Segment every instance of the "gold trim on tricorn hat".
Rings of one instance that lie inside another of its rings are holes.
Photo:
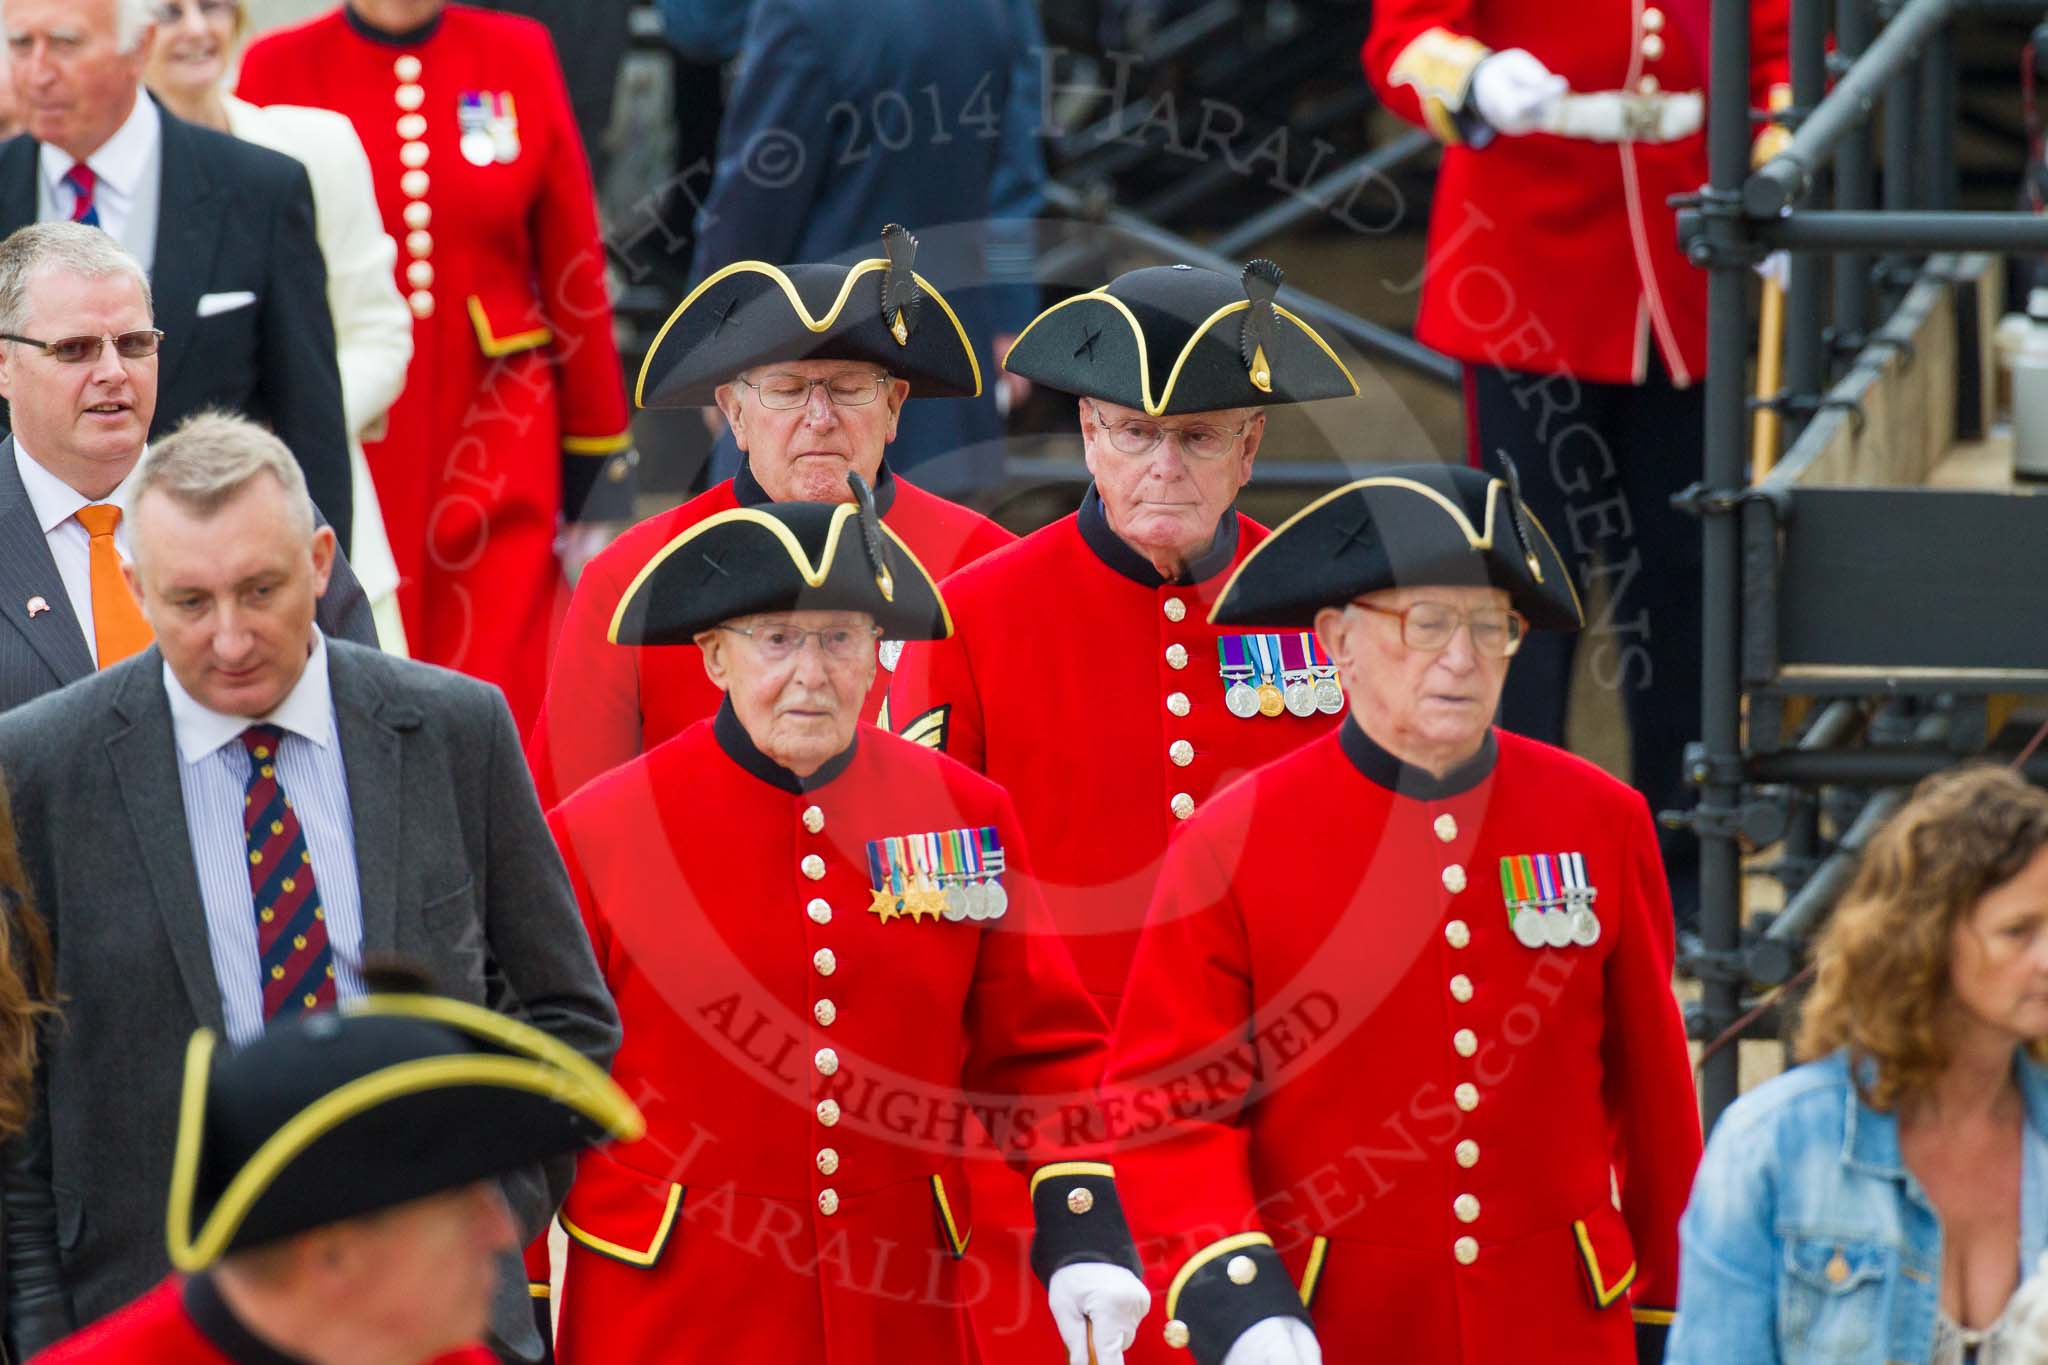
[[[952,634],[951,617],[934,581],[907,545],[875,513],[872,494],[858,474],[848,474],[856,498],[853,503],[778,502],[726,510],[687,528],[647,561],[622,596],[607,633],[611,643],[626,645],[689,645],[698,634],[728,620],[764,612],[807,610],[859,611],[871,615],[889,640],[944,639]]]
[[[1583,626],[1583,614],[1570,573],[1550,537],[1519,497],[1519,478],[1504,454],[1504,480],[1467,467],[1436,464],[1392,466],[1327,493],[1287,520],[1240,562],[1209,616],[1215,625],[1307,628],[1318,610],[1390,587],[1493,586],[1507,591],[1511,603],[1535,628],[1573,631]]]
[[[1053,389],[1141,410],[1154,417],[1355,396],[1358,388],[1347,367],[1312,326],[1275,301],[1284,276],[1278,264],[1257,259],[1234,282],[1219,272],[1182,265],[1129,271],[1101,288],[1054,303],[1028,325],[1003,361],[1005,369]]]
[[[237,1251],[508,1173],[611,1137],[632,1142],[645,1132],[641,1114],[602,1069],[555,1038],[487,1008],[424,994],[371,994],[279,1026],[239,1053],[224,1054],[212,1030],[198,1029],[188,1044],[166,1221],[169,1258],[179,1271],[196,1272]]]
[[[737,261],[712,273],[686,296],[662,325],[640,369],[633,395],[642,409],[712,404],[717,387],[759,365],[810,360],[845,360],[871,363],[910,384],[912,397],[975,397],[982,391],[979,362],[964,328],[943,294],[914,270],[917,239],[899,224],[889,224],[882,233],[883,256],[845,264],[778,265],[755,260]],[[940,326],[925,317],[925,302],[935,305]]]

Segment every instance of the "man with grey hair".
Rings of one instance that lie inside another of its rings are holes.
[[[0,0],[12,79],[27,134],[0,147],[0,235],[29,223],[68,220],[102,228],[136,257],[153,283],[162,331],[162,395],[151,431],[157,435],[209,407],[242,412],[272,425],[304,468],[315,501],[346,544],[352,518],[350,466],[335,345],[306,171],[292,158],[177,119],[144,92],[141,81],[155,14],[149,0]]]
[[[151,291],[140,266],[115,240],[97,229],[66,223],[33,224],[0,241],[0,395],[9,403],[14,429],[0,444],[0,625],[0,710],[8,709],[127,657],[148,645],[152,633],[124,584],[121,568],[132,547],[125,516],[133,507],[133,475],[157,407],[160,332],[153,327]],[[339,556],[327,592],[319,602],[319,622],[327,633],[366,644],[374,641],[374,627],[360,587]]]
[[[245,1046],[273,1023],[362,995],[365,957],[394,955],[426,965],[443,992],[526,1020],[605,1067],[618,1043],[618,1022],[524,764],[509,709],[498,690],[451,672],[325,637],[313,609],[336,560],[334,531],[316,522],[301,473],[281,441],[243,418],[209,413],[152,447],[134,474],[131,582],[157,643],[94,677],[0,718],[0,766],[14,798],[39,816],[21,840],[25,870],[53,933],[65,1018],[44,1037],[33,1127],[9,1152],[5,1204],[9,1344],[18,1360],[147,1291],[169,1271],[161,1228],[179,1108],[178,1055],[193,1028],[208,1027]],[[539,1360],[542,1351],[518,1257],[507,1252],[493,1306],[493,1345],[509,1360]],[[504,1181],[523,1241],[542,1231],[567,1187],[569,1167],[557,1164]]]

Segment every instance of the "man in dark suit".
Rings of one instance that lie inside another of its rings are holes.
[[[530,783],[503,695],[474,679],[326,638],[314,625],[314,603],[334,559],[334,531],[316,524],[300,472],[277,439],[244,418],[202,415],[150,451],[136,473],[133,583],[158,643],[123,663],[0,718],[0,769],[24,812],[23,864],[53,936],[63,1017],[44,1036],[35,1119],[6,1162],[7,1322],[17,1360],[148,1291],[169,1269],[162,1229],[179,1108],[178,1059],[190,1030],[205,1026],[243,1046],[272,1024],[363,995],[362,961],[392,953],[423,964],[446,993],[527,1021],[604,1067],[619,1043],[618,1021]],[[543,1352],[518,1257],[505,1255],[492,1311],[493,1344],[508,1361],[537,1361]],[[570,1169],[560,1162],[504,1180],[522,1242],[544,1229],[567,1186]]]
[[[140,83],[154,9],[144,0],[3,0],[0,7],[27,134],[0,147],[0,235],[31,222],[68,219],[99,225],[127,247],[150,274],[162,331],[161,395],[152,432],[162,434],[193,413],[209,407],[241,412],[272,425],[300,462],[317,506],[347,544],[352,521],[350,464],[333,334],[306,170],[292,158],[181,121],[145,94]]]
[[[122,516],[129,508],[132,476],[156,410],[160,354],[122,355],[120,337],[152,328],[150,291],[139,263],[106,233],[65,222],[26,227],[0,242],[0,334],[51,341],[90,334],[103,341],[89,359],[68,360],[28,341],[0,339],[0,393],[11,405],[15,430],[0,442],[0,619],[0,712],[85,676],[145,646],[150,634],[118,574],[130,542]],[[318,623],[330,636],[373,645],[374,627],[367,602],[345,560],[338,555],[328,591],[320,600]]]
[[[1037,208],[1044,161],[1036,142],[1039,100],[1018,95],[1037,73],[1035,13],[1025,0],[960,0],[936,23],[930,0],[871,0],[854,16],[830,0],[752,0],[733,89],[719,136],[718,164],[697,225],[696,280],[744,258],[779,264],[856,260],[871,254],[875,225],[898,221],[920,241],[916,271],[944,287],[988,374],[996,374],[1005,338],[1021,332],[1037,310],[1028,218]],[[990,384],[979,399],[917,404],[904,412],[890,456],[891,467],[925,489],[951,498],[999,483],[1003,476],[1002,423]],[[728,438],[713,452],[712,481],[734,473],[740,461]]]

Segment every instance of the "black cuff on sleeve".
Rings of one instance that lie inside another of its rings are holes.
[[[1169,1345],[1185,1345],[1199,1365],[1219,1365],[1242,1333],[1256,1322],[1273,1317],[1292,1317],[1313,1328],[1313,1322],[1275,1249],[1264,1235],[1247,1234],[1257,1239],[1229,1238],[1199,1252],[1178,1273],[1167,1307],[1166,1337]]]
[[[1662,1365],[1670,1324],[1663,1321],[1645,1321],[1638,1317],[1634,1325],[1636,1349],[1636,1359],[1639,1365]]]
[[[1030,1259],[1033,1270],[1042,1283],[1048,1282],[1055,1271],[1068,1265],[1084,1263],[1109,1263],[1142,1274],[1131,1234],[1117,1195],[1112,1168],[1102,1163],[1074,1162],[1045,1166],[1033,1174],[1032,1193],[1035,1227]]]
[[[624,521],[632,519],[637,488],[637,451],[628,450],[606,456],[565,452],[561,457],[562,508],[565,521]]]

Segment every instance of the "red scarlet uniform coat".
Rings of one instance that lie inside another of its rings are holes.
[[[1007,789],[1029,834],[1047,904],[1086,985],[1110,1020],[1115,1018],[1126,971],[1169,834],[1229,781],[1331,729],[1335,716],[1237,718],[1225,708],[1217,638],[1237,633],[1206,624],[1209,611],[1235,565],[1268,533],[1260,524],[1232,511],[1214,548],[1191,568],[1192,583],[1168,583],[1110,530],[1092,489],[1081,511],[946,579],[941,586],[957,627],[951,640],[907,645],[890,687],[890,725],[988,774]],[[977,1319],[985,1355],[1023,1365],[1051,1322],[1020,1255],[1030,1223],[1028,1208],[991,1162],[971,1167],[996,1286]]]
[[[599,490],[584,514],[616,516],[625,460],[605,461],[631,443],[588,166],[548,32],[533,20],[449,5],[426,38],[400,44],[367,37],[339,11],[252,42],[244,58],[238,93],[258,104],[289,103],[335,109],[349,116],[370,158],[386,230],[399,245],[398,285],[414,309],[414,357],[385,437],[365,445],[402,580],[398,596],[414,654],[500,684],[524,732],[538,707],[561,582],[553,547],[565,494]]]
[[[610,644],[607,637],[618,605],[642,568],[677,535],[717,513],[771,501],[744,463],[738,475],[679,507],[640,522],[592,559],[579,578],[552,664],[540,714],[528,738],[527,755],[543,805],[552,806],[592,778],[639,755],[717,710],[722,696],[705,674],[701,651],[691,646],[631,647]],[[935,580],[1016,539],[989,519],[898,479],[884,464],[874,489],[878,512]],[[889,669],[882,667],[862,717],[875,721],[887,692]]]
[[[612,1073],[645,1114],[649,1135],[631,1148],[585,1154],[561,1217],[571,1240],[556,1350],[562,1365],[697,1359],[827,1362],[972,1360],[965,1306],[985,1278],[961,1256],[973,1224],[960,1158],[978,1119],[996,1135],[1022,1187],[1026,1171],[1067,1184],[1109,1168],[1076,1160],[1092,1149],[1105,1028],[1048,921],[1017,820],[1000,788],[952,761],[863,725],[853,749],[802,784],[758,753],[728,708],[575,793],[551,817],[627,1036]],[[999,919],[884,918],[876,912],[868,841],[964,827],[995,826],[1007,857],[1008,913]],[[1055,1218],[1079,1232],[1089,1212],[1066,1203]]]
[[[1673,949],[1667,897],[1647,808],[1640,795],[1567,753],[1499,731],[1475,760],[1439,780],[1403,766],[1351,724],[1231,787],[1189,823],[1170,850],[1128,985],[1104,1100],[1118,1143],[1121,1184],[1140,1248],[1167,1253],[1149,1265],[1168,1322],[1181,1322],[1201,1365],[1214,1365],[1242,1325],[1305,1300],[1331,1360],[1581,1365],[1635,1360],[1631,1315],[1667,1323],[1676,1298],[1677,1226],[1701,1147],[1690,1063],[1670,984]],[[1581,853],[1601,931],[1594,945],[1528,949],[1511,930],[1499,873],[1503,856]]]
[[[1536,133],[1469,145],[1436,92],[1460,92],[1487,50],[1526,49],[1578,92],[1696,93],[1706,85],[1707,5],[1701,0],[1596,0],[1564,11],[1544,0],[1379,0],[1363,51],[1364,69],[1389,109],[1447,139],[1435,191],[1417,331],[1418,340],[1461,360],[1607,383],[1642,383],[1653,344],[1673,382],[1684,387],[1704,374],[1707,277],[1680,252],[1671,195],[1695,193],[1709,179],[1703,131],[1669,142],[1598,142]],[[1762,108],[1787,77],[1784,0],[1752,4],[1752,101]]]
[[[84,1365],[89,1362],[117,1362],[121,1365],[266,1365],[282,1358],[235,1321],[204,1276],[188,1282],[172,1276],[136,1302],[86,1328],[34,1358],[45,1365]],[[420,1365],[496,1365],[497,1357],[481,1345],[435,1358]]]

